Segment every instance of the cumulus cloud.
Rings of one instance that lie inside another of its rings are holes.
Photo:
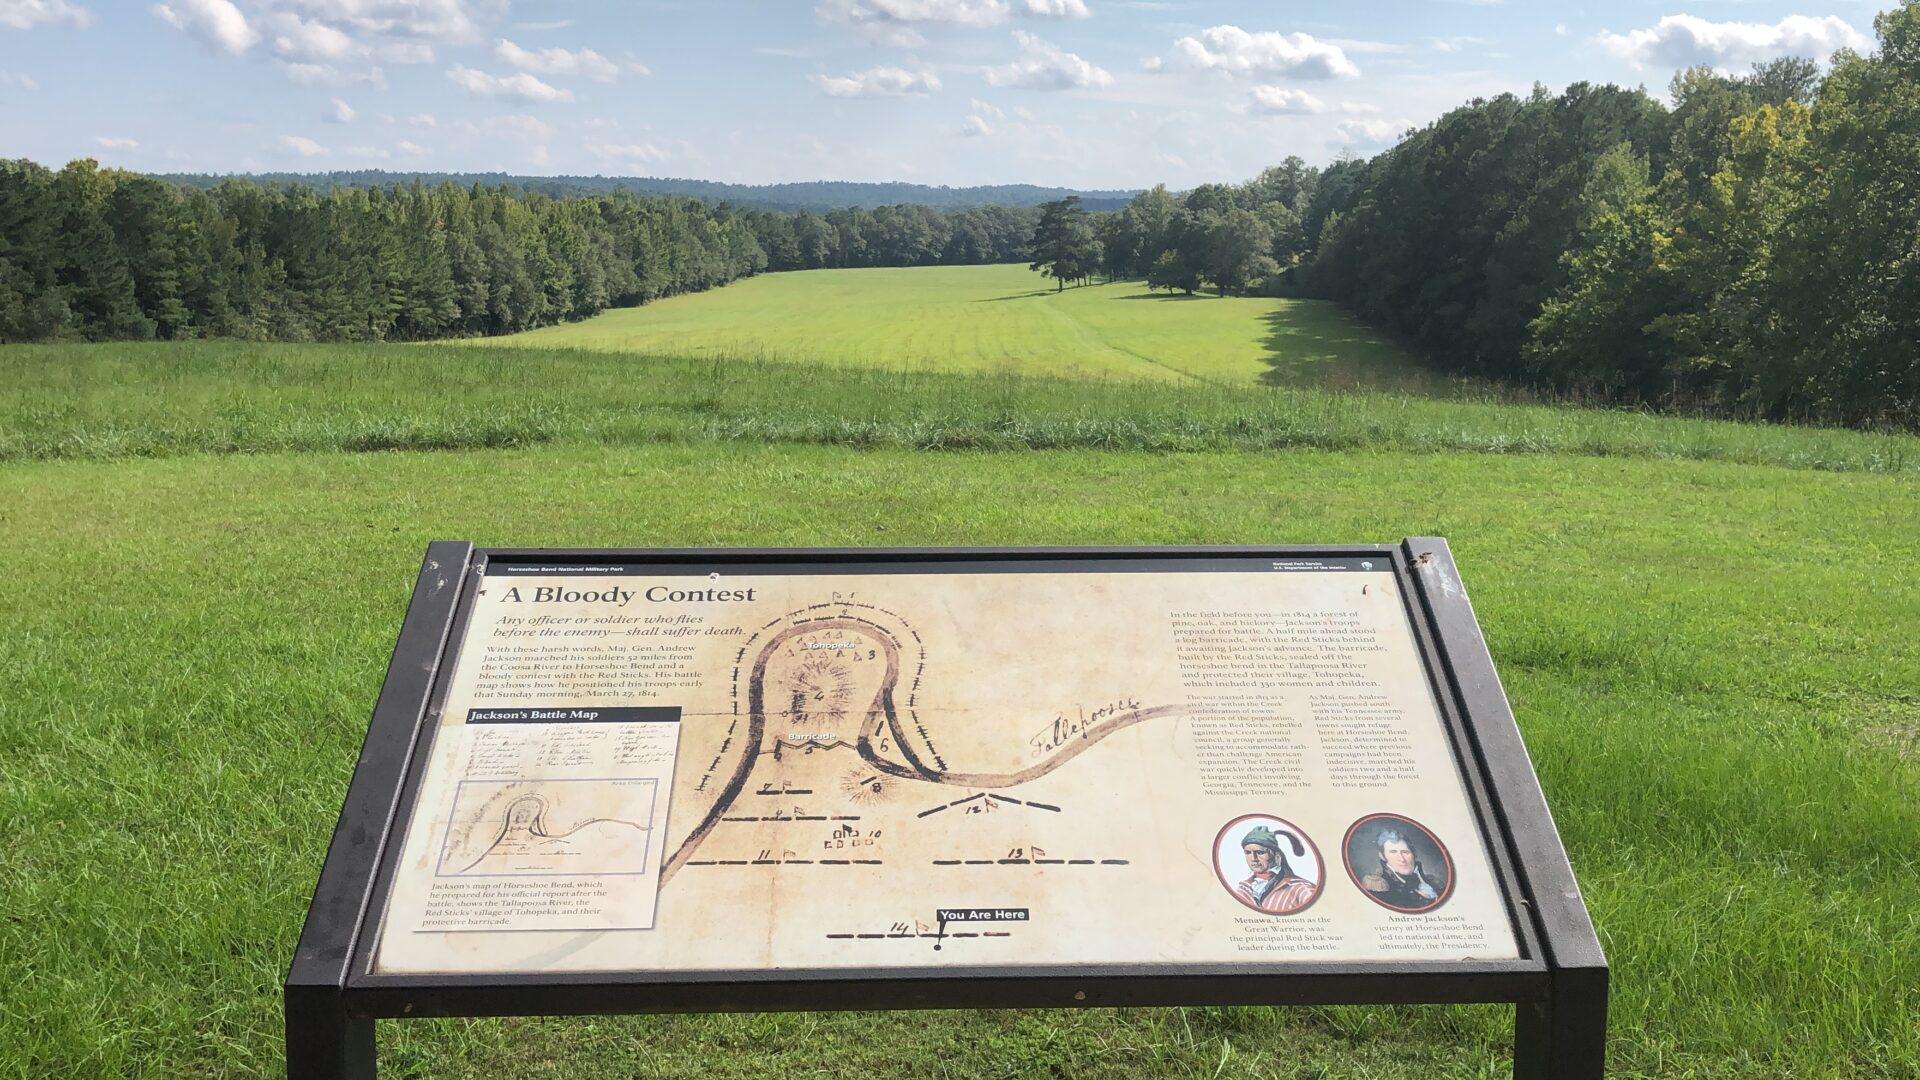
[[[410,156],[425,156],[429,151],[425,147],[411,141],[404,140],[396,144],[396,150]]]
[[[1789,16],[1776,23],[1713,22],[1691,14],[1664,16],[1654,27],[1621,34],[1602,32],[1596,40],[1609,52],[1639,70],[1651,67],[1677,68],[1705,64],[1723,68],[1795,55],[1824,59],[1842,46],[1862,51],[1871,49],[1871,41],[1838,16],[1819,17]]]
[[[630,163],[639,164],[663,161],[673,156],[670,152],[651,143],[617,144],[602,144],[588,144],[589,151],[599,157]]]
[[[268,0],[275,8],[346,31],[422,41],[461,43],[478,40],[481,26],[506,13],[506,0]]]
[[[312,139],[303,136],[287,135],[282,135],[279,140],[281,146],[298,154],[303,157],[311,157],[322,156],[328,153],[328,149]]]
[[[894,97],[937,92],[941,86],[939,79],[930,71],[912,72],[898,67],[882,66],[845,76],[812,76],[813,80],[823,93],[832,97]]]
[[[330,64],[275,59],[275,65],[289,81],[305,86],[344,87],[362,85],[384,88],[386,84],[383,70],[377,67],[362,71],[345,71]]]
[[[942,24],[977,28],[1000,25],[1015,15],[1033,18],[1060,19],[1087,18],[1091,14],[1085,0],[819,0],[814,11],[821,21],[849,25],[872,44],[885,47],[917,48],[927,43],[920,28]]]
[[[98,136],[94,139],[98,145],[104,148],[111,149],[129,150],[137,148],[139,144],[135,139],[124,137],[116,137]]]
[[[579,76],[603,82],[614,82],[620,74],[620,66],[592,49],[570,50],[558,47],[530,50],[523,48],[508,40],[500,39],[494,49],[495,55],[510,66],[522,71],[555,76]]]
[[[555,87],[525,72],[509,76],[498,76],[463,66],[457,65],[445,72],[450,80],[475,96],[513,100],[530,103],[553,103],[574,101],[574,94],[569,90]]]
[[[1074,54],[1066,52],[1032,34],[1016,30],[1013,35],[1021,50],[1021,55],[1009,64],[985,69],[983,75],[988,83],[995,86],[1048,90],[1057,90],[1110,85],[1113,81],[1113,75]]]
[[[342,60],[362,55],[367,51],[349,35],[337,28],[288,13],[281,13],[271,19],[268,24],[274,32],[273,49],[278,55],[301,60]]]
[[[400,64],[428,64],[434,62],[435,54],[431,45],[417,42],[386,43],[374,50],[374,56],[385,62]]]
[[[855,26],[922,23],[943,23],[978,27],[996,25],[1008,19],[1010,9],[1006,0],[820,0],[816,7],[816,16],[825,21],[851,24]]]
[[[1340,122],[1337,129],[1344,144],[1353,148],[1382,147],[1397,142],[1400,136],[1412,126],[1411,121],[1394,121],[1356,118]]]
[[[245,52],[259,41],[259,35],[231,0],[172,0],[168,3],[155,4],[152,10],[154,14],[174,27],[211,46],[233,54]]]
[[[1025,0],[1024,13],[1037,17],[1064,19],[1069,18],[1087,18],[1091,14],[1084,0]]]
[[[961,125],[960,134],[967,137],[981,137],[990,135],[993,131],[984,119],[977,115],[968,115]]]
[[[39,25],[65,24],[82,28],[91,24],[92,16],[90,10],[63,0],[0,0],[0,27],[19,30],[27,30]]]
[[[490,117],[477,124],[470,121],[456,121],[452,126],[462,133],[481,136],[491,145],[509,145],[517,147],[529,162],[545,165],[549,157],[548,144],[552,135],[552,128],[532,115],[514,114]]]
[[[1325,112],[1328,108],[1324,101],[1304,91],[1271,85],[1256,85],[1249,92],[1249,109],[1256,113],[1271,115],[1298,114],[1315,114]]]
[[[331,98],[331,104],[324,118],[329,122],[345,124],[353,121],[358,114],[349,104],[339,98]]]
[[[1176,69],[1221,72],[1229,74],[1263,74],[1305,79],[1322,79],[1359,76],[1360,72],[1341,46],[1304,33],[1250,32],[1233,25],[1219,25],[1176,40],[1168,57],[1148,60],[1148,70]]]

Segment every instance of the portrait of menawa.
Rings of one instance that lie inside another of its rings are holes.
[[[1216,842],[1216,871],[1235,898],[1253,910],[1272,915],[1289,915],[1304,910],[1318,897],[1323,873],[1317,850],[1298,828],[1279,818],[1248,814],[1224,825]],[[1244,878],[1235,864],[1244,859]]]

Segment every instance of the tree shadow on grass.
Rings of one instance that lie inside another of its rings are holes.
[[[1046,288],[1026,292],[990,298],[981,298],[973,302],[980,303],[1016,300],[1055,294],[1058,290]]]
[[[1335,306],[1294,302],[1261,316],[1266,328],[1263,344],[1269,369],[1260,376],[1262,385],[1340,390],[1394,391],[1436,398],[1462,397],[1459,381],[1431,372],[1377,331],[1369,329]]]
[[[1220,299],[1216,295],[1199,293],[1194,294],[1149,292],[1133,293],[1123,296],[1111,298],[1121,300],[1174,302],[1187,302]]]

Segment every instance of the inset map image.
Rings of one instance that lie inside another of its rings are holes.
[[[435,875],[440,877],[533,874],[646,874],[654,854],[653,838],[658,782],[650,779],[570,779],[462,781]]]

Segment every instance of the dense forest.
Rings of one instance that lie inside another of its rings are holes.
[[[228,180],[204,190],[99,167],[84,159],[55,172],[26,161],[0,162],[0,341],[159,339],[224,336],[280,340],[408,340],[507,333],[710,287],[765,270],[1013,261],[1023,258],[1038,211],[989,206],[947,211],[912,205],[791,215],[711,206],[689,199],[619,193],[557,199],[504,186],[458,185],[317,189]]]
[[[674,195],[757,210],[824,213],[837,209],[882,207],[908,204],[946,209],[992,206],[1030,207],[1076,195],[1089,210],[1119,209],[1136,192],[1132,190],[1085,191],[1021,184],[956,187],[897,182],[812,181],[754,185],[679,178],[616,176],[527,176],[498,173],[397,172],[368,169],[310,173],[258,173],[236,178],[215,174],[161,174],[159,179],[210,190],[228,179],[247,179],[270,186],[300,185],[324,191],[339,187],[361,188],[411,186],[416,180],[432,187],[448,182],[461,186],[510,187],[555,198],[620,193]]]
[[[1068,199],[1046,206],[1033,264],[1065,282],[1104,273],[1171,289],[1291,292],[1335,300],[1411,341],[1438,369],[1604,399],[1766,416],[1920,428],[1920,0],[1909,0],[1875,19],[1880,46],[1870,57],[1840,52],[1823,78],[1812,61],[1783,58],[1738,77],[1696,67],[1672,80],[1669,107],[1642,91],[1586,84],[1469,102],[1369,160],[1349,159],[1315,170],[1295,157],[1243,185],[1204,185],[1177,197],[1158,186],[1113,215],[1085,215]]]

